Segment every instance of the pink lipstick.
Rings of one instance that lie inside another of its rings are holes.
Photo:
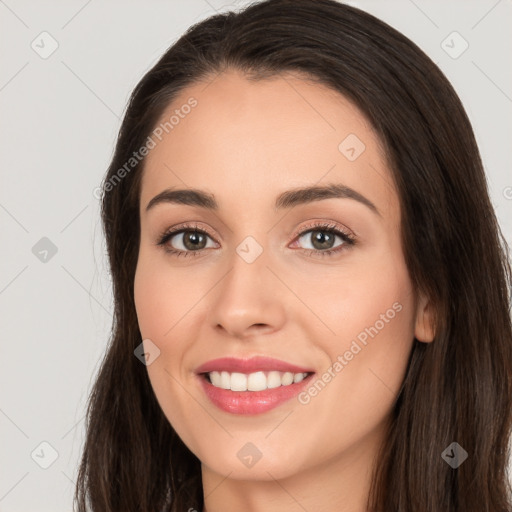
[[[199,366],[196,370],[202,389],[210,401],[223,411],[235,414],[252,415],[266,412],[288,401],[297,395],[308,385],[314,372],[311,368],[303,367],[280,360],[259,356],[248,359],[224,358],[213,360]],[[250,391],[251,387],[256,390]],[[212,382],[211,377],[215,377]]]

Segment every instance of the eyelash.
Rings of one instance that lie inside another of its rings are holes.
[[[329,256],[330,257],[352,246],[356,245],[356,239],[348,233],[339,229],[335,224],[325,223],[318,222],[305,227],[303,231],[299,232],[297,236],[293,240],[300,238],[309,232],[316,231],[337,235],[342,239],[344,243],[336,248],[323,251],[314,249],[303,249],[309,256],[314,257],[320,256],[321,257]],[[213,237],[205,230],[201,228],[196,224],[184,224],[175,229],[165,231],[159,236],[157,246],[164,246],[165,251],[169,254],[179,257],[197,256],[206,249],[194,251],[184,251],[171,248],[165,245],[172,237],[180,233],[195,232],[206,235],[213,239]]]

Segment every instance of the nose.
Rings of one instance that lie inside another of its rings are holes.
[[[269,269],[268,251],[264,250],[254,261],[243,258],[235,250],[230,260],[230,268],[218,284],[212,291],[209,321],[214,329],[223,331],[227,335],[241,339],[256,335],[269,334],[277,330],[281,329],[286,319],[286,302],[289,298],[282,283],[276,276],[276,268]]]

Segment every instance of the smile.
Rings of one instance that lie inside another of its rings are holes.
[[[296,364],[280,359],[259,355],[247,358],[225,357],[208,361],[195,369],[196,376],[205,395],[215,406],[223,411],[234,414],[251,415],[263,413],[281,405],[299,394],[309,383],[315,372],[312,368]]]
[[[260,371],[248,374],[234,372],[220,371],[213,371],[205,374],[212,385],[218,388],[225,389],[229,389],[233,391],[259,391],[277,388],[281,386],[286,386],[300,382],[309,374],[305,372],[298,373],[274,371],[266,372]]]

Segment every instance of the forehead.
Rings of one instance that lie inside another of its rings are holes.
[[[333,183],[340,183],[358,190],[384,210],[396,209],[397,199],[379,139],[362,113],[343,96],[325,85],[306,80],[294,74],[282,74],[269,79],[254,81],[235,71],[228,71],[185,88],[164,111],[157,126],[159,137],[153,137],[156,144],[146,158],[141,191],[141,209],[157,194],[167,188],[198,188],[214,193],[222,209],[234,206],[235,198],[243,204],[270,205],[279,193],[290,188]]]

